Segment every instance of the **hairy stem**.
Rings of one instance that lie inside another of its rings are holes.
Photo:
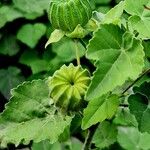
[[[75,49],[76,53],[77,65],[80,65],[80,58],[79,53],[78,42],[75,38],[74,43],[75,41]]]
[[[90,150],[91,148],[92,140],[97,128],[99,125],[99,123],[95,124],[97,125],[93,125],[93,126],[89,128],[88,133],[85,140],[84,145],[83,144],[82,150]]]
[[[122,96],[124,94],[136,83],[144,76],[150,72],[150,69],[148,69],[142,73],[135,81],[132,81],[134,82],[130,84],[122,93]]]

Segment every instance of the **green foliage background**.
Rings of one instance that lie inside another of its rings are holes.
[[[9,106],[8,104],[0,119],[0,137],[4,138],[0,144],[5,147],[8,141],[10,141],[20,148],[26,147],[35,150],[47,149],[52,150],[68,149],[77,150],[81,148],[88,131],[83,129],[87,129],[98,122],[102,122],[98,127],[93,137],[92,144],[95,150],[104,149],[109,149],[146,150],[150,149],[150,80],[149,73],[142,77],[134,86],[127,97],[123,98],[119,94],[135,80],[138,78],[140,73],[150,68],[150,28],[150,11],[142,11],[144,3],[150,7],[150,0],[137,1],[133,0],[126,0],[126,6],[124,9],[124,3],[118,3],[122,0],[91,0],[92,9],[100,12],[97,18],[103,22],[101,29],[96,32],[91,40],[91,36],[86,37],[83,41],[86,45],[89,42],[87,49],[80,43],[77,44],[80,49],[79,55],[81,59],[81,64],[92,72],[94,71],[93,80],[87,93],[86,98],[89,102],[83,113],[83,119],[79,113],[73,118],[69,116],[63,117],[53,108],[47,109],[49,106],[48,88],[42,79],[44,79],[51,75],[64,64],[68,64],[72,62],[76,65],[76,55],[74,43],[71,39],[65,37],[57,43],[53,43],[45,49],[44,46],[53,30],[48,19],[48,11],[50,0],[1,0],[0,3],[0,92],[0,112],[4,111],[4,105],[10,100]],[[120,28],[121,24],[128,28],[127,32]],[[24,134],[24,131],[17,129],[24,128],[30,133]],[[15,145],[8,145],[8,149],[15,149]],[[31,81],[33,82],[27,82],[17,87],[22,81]],[[70,128],[72,137],[69,138],[68,128]],[[42,114],[54,114],[49,117]],[[33,133],[45,133],[38,136]],[[114,5],[116,9],[109,11]],[[126,26],[125,18],[129,22]],[[20,144],[21,138],[25,140]],[[36,114],[31,114],[31,109]],[[32,103],[31,108],[28,102]],[[44,139],[50,139],[50,142],[46,140]],[[18,103],[19,99],[23,100]],[[31,123],[34,128],[30,127]],[[134,33],[137,37],[133,37]],[[96,62],[93,66],[92,62]],[[73,123],[70,125],[71,119]],[[110,23],[114,23],[113,24],[105,25]],[[112,25],[119,24],[120,26]],[[120,102],[123,103],[120,107]],[[60,124],[57,126],[57,121]],[[34,139],[34,142],[29,140]],[[109,94],[113,91],[112,95]],[[133,2],[135,7],[133,8]]]

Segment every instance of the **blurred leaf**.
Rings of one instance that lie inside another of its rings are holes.
[[[76,59],[76,45],[75,45],[76,43],[71,39],[67,38],[63,38],[62,40],[56,43],[54,43],[52,44],[52,48],[53,52],[55,52],[61,61],[66,62],[73,61],[71,60]],[[77,46],[79,50],[79,56],[82,57],[85,53],[85,49],[82,45],[82,44],[78,42],[77,45]]]
[[[16,9],[12,6],[0,6],[0,28],[1,28],[8,22],[10,22],[14,20],[23,16],[21,12]]]
[[[126,126],[133,126],[137,127],[138,125],[134,115],[130,113],[129,109],[127,108],[121,108],[119,107],[114,120],[113,121],[114,124]]]
[[[49,91],[48,85],[47,85],[45,80],[35,80],[31,82],[25,82],[16,88],[12,90],[12,96],[4,111],[0,115],[0,137],[1,141],[0,143],[1,147],[6,147],[8,143],[14,143],[17,147],[20,143],[27,144],[32,140],[35,142],[40,142],[40,141],[48,139],[52,145],[54,143],[58,140],[58,137],[70,123],[72,118],[72,117],[64,115],[63,115],[54,107],[50,104]]]
[[[143,41],[144,50],[146,55],[146,58],[147,56],[150,60],[150,41]]]
[[[114,143],[116,142],[117,138],[117,129],[115,125],[108,122],[109,121],[105,121],[101,123],[98,127],[94,135],[93,140],[92,142],[97,146],[95,147],[103,148],[108,147]]]
[[[150,133],[150,118],[149,120],[150,116],[150,100],[148,100],[146,96],[145,97],[142,92],[142,95],[138,93],[134,95],[131,95],[128,100],[129,102],[129,108],[131,113],[134,114],[138,122],[138,126],[140,131],[145,132],[146,132]],[[148,90],[149,92],[149,89]]]
[[[42,15],[43,15],[44,11],[44,10],[48,10],[50,2],[50,0],[29,0],[31,1],[27,0],[13,0],[14,6],[17,8],[21,10],[24,15],[25,18],[30,19],[34,19]]]
[[[31,67],[32,73],[34,74],[44,71],[48,71],[50,67],[49,62],[41,57],[42,58],[40,58],[35,50],[34,51],[32,50],[26,50],[21,56],[19,62],[30,67]]]
[[[119,127],[118,130],[118,136],[117,138],[119,143],[124,149],[129,150],[149,150],[150,148],[150,134],[146,133],[143,133],[143,134],[139,132],[137,128],[131,127]]]
[[[43,141],[42,141],[38,143],[33,143],[32,148],[32,150],[61,150],[61,144],[57,142],[53,144],[49,144],[51,143],[47,140]]]
[[[83,145],[83,143],[76,138],[71,138],[72,146],[71,145],[72,149],[70,150],[81,150]]]
[[[95,3],[98,4],[107,4],[112,1],[110,0],[95,0]]]
[[[31,48],[34,48],[40,39],[46,32],[46,26],[44,24],[40,23],[37,23],[33,25],[32,24],[28,24],[24,25],[20,28],[18,32],[17,37],[20,41],[27,45]]]
[[[20,69],[19,69],[15,67],[10,67],[7,69],[1,69],[0,72],[0,92],[4,95],[6,99],[9,99],[10,97],[10,90],[15,87],[21,82],[24,80],[24,77],[19,74],[21,73]]]
[[[0,41],[0,54],[2,54],[12,56],[16,54],[19,50],[20,49],[17,43],[16,38],[14,35],[6,35],[8,36],[4,36]]]

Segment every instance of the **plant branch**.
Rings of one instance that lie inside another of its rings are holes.
[[[92,126],[92,127],[89,128],[88,133],[85,140],[84,144],[82,148],[82,150],[90,150],[92,142],[92,140],[97,128],[99,125],[99,123],[97,123],[97,124]]]
[[[142,73],[135,81],[132,81],[134,82],[130,84],[122,93],[122,96],[124,94],[136,83],[144,76],[150,72],[150,69],[148,69]]]

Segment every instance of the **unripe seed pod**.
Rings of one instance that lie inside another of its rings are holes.
[[[88,70],[84,69],[80,66],[76,66],[76,67],[72,64],[68,65],[70,66],[63,65],[60,69],[55,72],[53,76],[49,79],[48,83],[50,91],[50,97],[53,99],[54,103],[56,106],[61,108],[66,111],[68,110],[72,110],[73,111],[78,109],[83,100],[87,89],[90,82],[90,76]]]
[[[89,21],[92,16],[92,10],[90,5],[89,0],[51,0],[50,4],[49,17],[50,21],[52,25],[55,29],[60,29],[64,31],[73,31],[78,24],[80,24],[82,26],[86,25],[88,21]]]

